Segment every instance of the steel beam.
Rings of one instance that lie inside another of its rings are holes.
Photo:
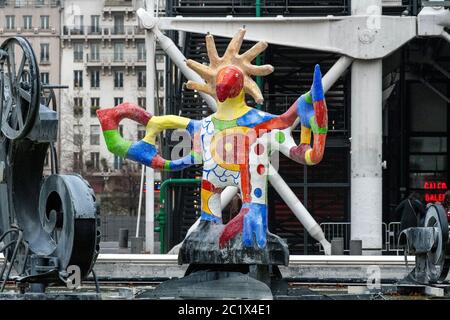
[[[332,52],[358,59],[370,59],[381,58],[391,53],[416,36],[416,17],[399,17],[374,15],[369,11],[361,15],[350,16],[304,17],[287,17],[279,16],[274,18],[234,17],[219,18],[215,17],[165,17],[157,19],[153,18],[146,12],[139,14],[145,26],[157,25],[160,30],[177,30],[205,34],[209,33],[219,36],[232,37],[238,29],[244,26],[247,28],[246,39],[253,41],[266,41],[273,44],[323,51]],[[375,30],[371,24],[380,25],[384,27]]]

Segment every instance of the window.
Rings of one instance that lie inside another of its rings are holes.
[[[82,62],[83,60],[83,44],[81,43],[74,43],[74,47],[73,51],[74,55],[74,62]]]
[[[79,97],[75,97],[77,98],[74,98],[74,117],[82,117],[83,115],[83,99]]]
[[[120,157],[116,155],[114,157],[114,169],[116,170],[120,170],[122,168],[123,164],[123,158]]]
[[[114,88],[123,88],[123,81],[124,75],[123,71],[115,71],[114,74]]]
[[[44,84],[49,84],[49,73],[47,72],[42,72],[40,75],[41,82]]]
[[[11,30],[15,28],[15,17],[16,16],[8,15],[6,17],[6,29]]]
[[[98,70],[93,70],[91,73],[90,79],[91,81],[91,88],[99,88],[100,86],[100,71]]]
[[[139,106],[144,109],[146,109],[146,98],[144,97],[139,97],[138,100],[138,106]]]
[[[100,160],[99,162],[100,156],[99,152],[91,152],[91,161],[92,169],[95,170],[99,170],[100,166]]]
[[[90,144],[93,145],[99,145],[100,143],[100,126],[98,125],[91,125],[90,128]]]
[[[99,27],[100,16],[98,15],[91,15],[91,33],[100,33],[100,25]]]
[[[100,107],[100,98],[96,97],[97,98],[91,98],[91,117],[96,117],[96,112]]]
[[[141,140],[145,137],[146,131],[146,130],[145,126],[141,125],[138,125],[137,139],[140,140]]]
[[[28,15],[24,15],[26,16],[23,16],[24,28],[26,30],[32,29],[32,16]]]
[[[75,15],[74,18],[74,28],[72,32],[72,33],[77,34],[84,34],[83,16],[81,15]]]
[[[145,88],[146,86],[146,72],[144,71],[138,71],[138,87],[141,88]]]
[[[40,59],[41,63],[48,63],[49,61],[49,44],[47,43],[41,43],[40,46]]]
[[[159,63],[164,63],[164,55],[162,54],[156,54],[156,62]]]
[[[74,152],[73,155],[73,170],[82,170],[83,168],[82,156],[80,152]]]
[[[114,28],[113,30],[114,34],[124,34],[124,16],[122,15],[118,15],[114,16]]]
[[[49,20],[49,16],[47,15],[43,15],[45,16],[40,16],[40,28],[43,30],[49,30],[50,28]]]
[[[157,70],[157,77],[158,77],[157,79],[158,83],[157,83],[159,90],[164,90],[164,71],[159,70],[158,72]]]
[[[83,86],[83,71],[81,70],[75,70],[74,73],[74,87],[77,88],[82,88]]]
[[[122,43],[115,43],[114,46],[114,60],[115,62],[119,62],[123,61],[124,57],[124,44]]]
[[[123,103],[123,98],[121,97],[115,97],[114,100],[114,106],[116,106]]]
[[[99,61],[100,59],[100,44],[98,43],[92,43],[90,49],[90,61]]]
[[[73,125],[73,142],[76,147],[81,147],[83,144],[83,125],[75,124],[77,125]]]
[[[137,45],[137,57],[138,61],[146,61],[146,53],[145,42],[138,42]]]

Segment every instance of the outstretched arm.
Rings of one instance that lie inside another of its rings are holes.
[[[328,116],[322,83],[320,68],[317,64],[314,71],[314,77],[311,91],[301,96],[282,117],[289,118],[289,122],[293,122],[295,110],[301,122],[301,138],[300,145],[296,145],[292,137],[290,127],[279,130],[272,131],[272,147],[281,151],[284,155],[297,162],[308,165],[314,165],[319,163],[323,158],[327,132],[328,130]],[[311,146],[311,135],[313,135],[313,146]]]
[[[101,124],[106,144],[109,151],[118,156],[132,160],[159,170],[180,170],[197,163],[201,163],[201,157],[199,141],[199,133],[200,125],[199,121],[191,120],[187,118],[172,115],[166,116],[153,116],[138,106],[128,103],[123,103],[113,108],[97,110],[97,114]],[[188,130],[194,140],[194,148],[190,154],[178,160],[167,160],[158,155],[155,139],[157,135],[165,129],[184,129]],[[118,131],[119,123],[124,118],[131,119],[141,124],[146,126],[146,135],[142,140],[135,142],[129,141],[123,138]]]

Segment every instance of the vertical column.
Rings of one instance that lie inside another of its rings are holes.
[[[146,218],[145,225],[145,252],[154,253],[154,170],[148,166],[146,169],[146,183],[145,206],[145,214]],[[146,74],[147,79],[146,94],[147,111],[154,115],[155,107],[155,52],[156,40],[152,31],[146,29],[146,49],[147,53]],[[146,0],[146,10],[151,14],[149,15],[154,16],[155,0]]]
[[[351,80],[352,85],[351,92],[351,240],[362,240],[362,255],[372,255],[381,254],[382,244],[382,115],[382,59],[376,60],[357,60],[352,63]],[[352,2],[352,15],[372,15],[377,12],[377,5],[381,14],[381,0],[361,0]]]

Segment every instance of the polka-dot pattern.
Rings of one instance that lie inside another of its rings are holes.
[[[285,139],[285,135],[284,132],[280,131],[279,131],[275,134],[275,138],[277,142],[281,144],[284,143]]]
[[[231,151],[233,146],[232,145],[231,143],[226,143],[224,146],[225,151],[227,151],[227,152]]]
[[[265,170],[265,166],[263,164],[259,164],[257,167],[257,173],[260,175],[264,174]]]
[[[258,143],[255,147],[254,150],[256,155],[262,155],[260,154],[264,153],[264,146],[262,144]]]
[[[260,188],[256,188],[254,191],[254,195],[258,198],[260,198],[262,195],[262,190]]]

